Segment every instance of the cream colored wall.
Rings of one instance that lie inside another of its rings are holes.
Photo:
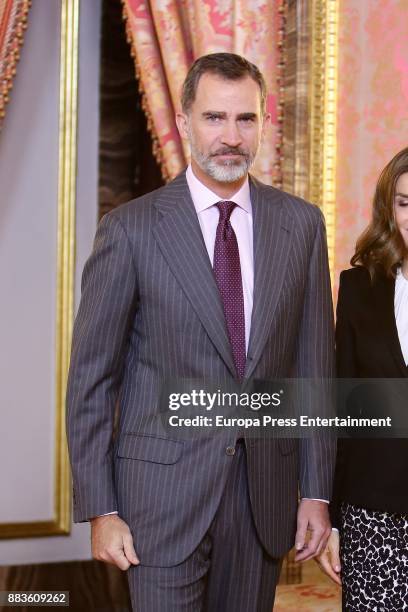
[[[60,1],[41,0],[33,3],[29,16],[29,24],[3,129],[0,135],[0,343],[1,432],[0,443],[0,522],[50,520],[53,513],[54,473],[56,265],[58,153],[58,99],[59,77]],[[80,273],[91,248],[97,220],[97,178],[99,31],[100,0],[80,4],[78,172],[77,180],[76,276],[75,287],[76,305],[79,299]],[[0,540],[0,565],[89,558],[89,525],[74,525],[70,536]]]

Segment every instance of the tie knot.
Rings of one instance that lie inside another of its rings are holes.
[[[217,208],[218,207],[220,214],[220,221],[229,221],[232,212],[237,205],[235,202],[229,201],[221,201],[216,204]]]

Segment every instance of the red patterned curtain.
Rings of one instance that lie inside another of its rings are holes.
[[[28,11],[31,3],[30,0],[0,0],[0,129],[1,129],[5,114],[5,108],[9,98],[9,93],[12,87],[13,81],[16,71],[16,66],[19,59],[20,48],[23,42],[23,35],[26,28]]]
[[[268,89],[268,110],[273,117],[253,170],[254,174],[267,183],[279,183],[279,166],[276,162],[281,135],[280,129],[278,75],[281,61],[280,47],[283,0],[170,0],[122,0],[126,22],[128,40],[135,60],[136,72],[143,95],[144,107],[153,137],[156,156],[161,165],[164,178],[171,179],[185,167],[189,159],[189,152],[179,136],[174,118],[179,102],[181,87],[189,67],[194,60],[204,54],[215,52],[234,52],[242,55],[259,66],[265,77]]]

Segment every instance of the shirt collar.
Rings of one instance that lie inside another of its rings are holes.
[[[189,163],[186,173],[186,179],[197,214],[208,208],[213,206],[220,201],[220,197],[203,184],[195,175],[190,164]],[[240,208],[244,209],[247,213],[251,213],[252,209],[250,197],[250,190],[248,176],[241,188],[228,200],[235,202]]]

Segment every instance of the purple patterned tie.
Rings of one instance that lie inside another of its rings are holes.
[[[235,202],[221,201],[216,204],[220,213],[215,242],[213,268],[216,282],[220,292],[234,361],[239,379],[243,380],[246,360],[245,335],[245,326],[244,303],[241,270],[237,239],[230,222],[231,213],[236,206]]]

